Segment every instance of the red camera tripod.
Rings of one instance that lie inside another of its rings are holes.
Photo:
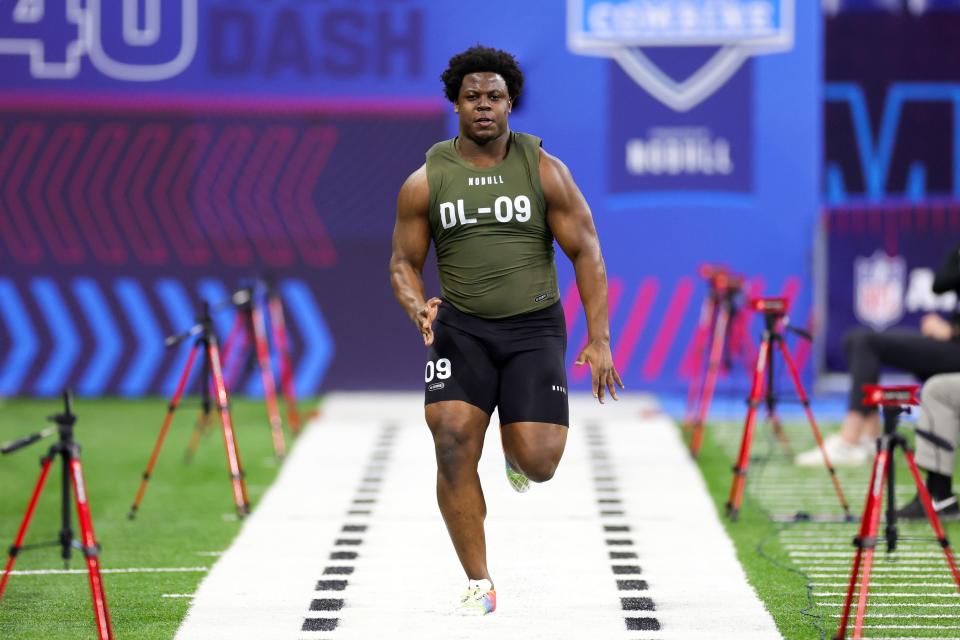
[[[920,477],[912,450],[904,437],[897,432],[899,416],[910,411],[910,406],[918,405],[917,385],[897,386],[864,385],[864,405],[881,407],[883,412],[884,434],[878,439],[877,450],[868,487],[867,498],[858,534],[853,543],[856,548],[847,592],[835,640],[845,639],[854,593],[859,575],[860,582],[853,638],[861,638],[870,582],[874,552],[878,541],[879,522],[885,487],[887,494],[885,534],[888,552],[895,550],[898,539],[898,531],[896,523],[894,453],[898,447],[902,450],[927,518],[942,549],[949,569],[960,592],[960,577],[949,542],[935,510],[929,493]]]
[[[113,636],[109,612],[99,566],[99,547],[95,538],[80,457],[80,447],[74,439],[73,428],[77,418],[72,411],[72,399],[69,390],[63,393],[64,412],[47,418],[58,425],[5,444],[0,449],[0,453],[8,454],[48,436],[58,433],[59,439],[41,460],[41,471],[14,542],[9,550],[9,556],[0,581],[0,600],[3,595],[17,557],[20,552],[32,548],[59,545],[65,564],[70,561],[72,548],[77,546],[82,552],[86,560],[95,618],[99,640],[111,640]],[[57,541],[24,546],[23,542],[55,457],[60,457],[62,464],[61,503],[61,528]],[[81,534],[80,541],[74,540],[70,513],[70,493],[71,481]]]
[[[729,370],[732,366],[732,354],[738,352],[745,355],[747,340],[741,315],[738,308],[738,299],[743,287],[743,276],[731,274],[724,266],[704,265],[700,269],[700,274],[707,282],[708,292],[701,309],[700,321],[701,345],[695,367],[697,371],[692,378],[688,393],[686,414],[683,425],[685,431],[691,433],[690,450],[694,457],[698,456],[702,443],[705,423],[721,369]]]
[[[737,519],[745,487],[757,411],[764,396],[764,386],[766,385],[766,405],[771,416],[775,416],[776,397],[773,390],[774,350],[778,348],[786,365],[820,451],[844,513],[844,519],[852,520],[852,516],[835,471],[824,448],[822,436],[813,415],[808,397],[802,385],[798,370],[784,340],[784,331],[790,331],[808,340],[813,337],[804,330],[789,325],[786,314],[789,307],[788,299],[780,297],[752,299],[750,308],[764,315],[765,328],[759,350],[749,398],[749,404],[738,459],[733,471],[733,479],[726,507],[727,514],[732,521]]]
[[[206,394],[211,384],[214,388],[217,407],[220,416],[234,501],[238,517],[243,517],[249,513],[249,501],[237,442],[230,412],[227,391],[223,378],[219,349],[210,316],[209,305],[204,303],[197,324],[184,333],[166,338],[168,348],[192,337],[196,338],[178,382],[131,508],[128,514],[129,519],[134,519],[142,500],[165,438],[188,381],[198,352],[203,351],[203,375],[200,381],[202,394]]]

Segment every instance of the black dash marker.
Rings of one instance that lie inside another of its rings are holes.
[[[354,505],[355,504],[375,504],[377,500],[370,498],[359,498],[353,500]]]
[[[618,488],[614,487],[606,486],[608,487],[596,487],[596,491],[602,493],[616,493]]]
[[[379,477],[364,477],[362,481],[362,482],[371,483],[376,483],[381,482],[382,479]]]
[[[622,503],[622,500],[617,498],[602,498],[597,500],[599,504],[618,504]]]
[[[365,532],[367,529],[367,525],[361,525],[347,524],[342,527],[342,532]]]
[[[337,611],[343,608],[344,603],[344,599],[329,599],[326,598],[322,599],[315,599],[311,602],[310,609],[312,611]]]
[[[641,568],[637,565],[613,565],[612,568],[614,574],[641,574]]]
[[[349,582],[346,580],[321,580],[317,582],[316,590],[321,591],[343,591]]]
[[[346,513],[349,515],[360,515],[362,516],[367,515],[371,515],[372,512],[369,510],[350,510]]]
[[[601,510],[599,515],[608,517],[611,516],[622,516],[626,513],[622,510]]]
[[[612,546],[632,546],[634,541],[626,539],[607,539],[605,544]]]
[[[323,574],[326,575],[351,575],[354,571],[354,567],[348,566],[329,566],[324,569]],[[615,571],[616,573],[616,566]]]
[[[660,630],[661,628],[659,621],[655,618],[644,617],[640,618],[625,618],[626,626],[628,630]]]
[[[613,482],[617,479],[616,478],[612,476],[596,476],[595,478],[594,476],[594,481],[599,482]]]
[[[640,591],[649,589],[646,580],[617,580],[617,589],[623,591]]]
[[[626,532],[630,531],[630,527],[625,525],[604,525],[604,532]]]
[[[362,540],[358,539],[338,539],[334,542],[336,546],[357,546],[362,544]]]
[[[338,618],[306,618],[301,629],[304,631],[331,631],[336,629],[338,622]]]
[[[636,552],[626,552],[611,551],[609,554],[610,559],[634,559],[638,557]]]
[[[651,611],[656,609],[652,599],[644,597],[639,598],[635,597],[621,599],[622,610],[646,610]]]
[[[330,554],[330,559],[337,560],[352,560],[357,558],[359,552],[353,551],[337,551]]]

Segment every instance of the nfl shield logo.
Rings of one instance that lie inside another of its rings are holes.
[[[892,257],[878,249],[870,258],[858,257],[855,261],[855,315],[860,321],[878,331],[882,330],[898,322],[904,314],[904,298],[906,275],[906,264],[902,256]]]

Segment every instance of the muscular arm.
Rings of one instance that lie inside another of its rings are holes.
[[[396,220],[392,243],[392,254],[389,267],[391,282],[396,299],[424,337],[425,344],[429,346],[433,341],[432,326],[440,300],[435,297],[426,302],[422,277],[422,269],[428,253],[431,238],[428,219],[429,195],[425,164],[411,175],[402,186],[398,196]]]
[[[607,278],[598,238],[589,207],[567,168],[560,160],[541,150],[539,174],[547,206],[547,222],[560,247],[573,264],[577,285],[584,308],[588,326],[588,345],[578,356],[576,363],[589,362],[592,371],[594,395],[603,403],[605,387],[616,400],[616,386],[624,387],[613,365],[610,347],[607,300]]]

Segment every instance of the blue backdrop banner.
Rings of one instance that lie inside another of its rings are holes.
[[[525,94],[510,119],[513,128],[543,137],[545,148],[566,162],[592,207],[608,268],[614,357],[628,388],[680,389],[688,380],[702,288],[696,274],[701,262],[722,262],[746,276],[750,292],[793,295],[795,323],[806,324],[811,310],[811,243],[818,204],[821,139],[819,3],[769,0],[658,2],[651,0],[487,2],[481,7],[421,0],[136,0],[52,0],[33,2],[0,2],[0,393],[45,395],[68,383],[83,392],[137,395],[168,390],[181,356],[162,349],[162,336],[189,323],[201,299],[217,299],[245,279],[269,272],[277,276],[290,308],[299,390],[420,388],[424,354],[418,335],[393,300],[386,272],[397,190],[434,141],[455,134],[455,120],[438,79],[451,55],[479,42],[514,52],[526,75]],[[571,387],[585,388],[589,376],[571,363],[587,332],[569,262],[559,253],[561,289],[570,335]],[[242,388],[259,391],[253,373]],[[436,279],[429,276],[428,293],[437,294]]]

